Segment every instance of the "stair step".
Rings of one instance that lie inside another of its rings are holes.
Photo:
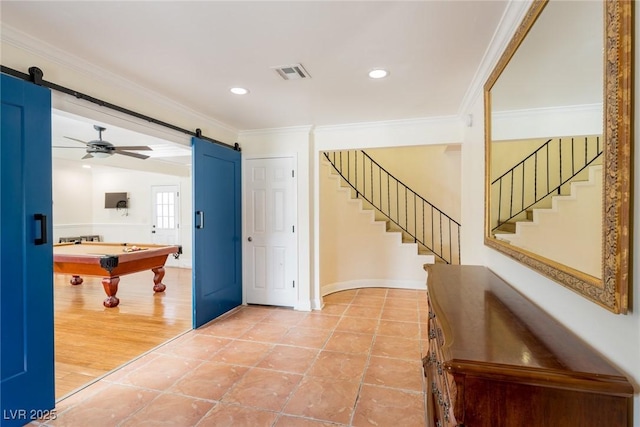
[[[528,218],[515,221],[511,221],[503,223],[494,230],[494,234],[497,233],[501,233],[505,234],[507,233],[514,234],[516,231],[516,224],[519,222],[532,222],[533,220],[533,216],[531,213],[531,218],[529,218],[529,211],[527,211],[527,217]]]
[[[515,233],[516,229],[516,223],[514,222],[505,222],[497,227],[494,231],[496,233]]]
[[[341,177],[339,181],[340,188],[345,188],[349,190],[350,196],[352,199],[361,201],[363,209],[373,211],[375,221],[382,221],[386,223],[386,232],[394,232],[401,233],[401,240],[403,244],[417,244],[417,249],[418,255],[434,256],[435,262],[445,263],[439,257],[435,256],[433,252],[423,245],[415,241],[415,240],[410,234],[406,232],[399,226],[393,222],[385,215],[374,206],[362,197],[357,197],[355,190]],[[335,173],[332,169],[331,173]]]

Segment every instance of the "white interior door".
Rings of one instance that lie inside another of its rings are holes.
[[[152,186],[152,228],[151,233],[152,239],[152,243],[166,245],[176,245],[180,244],[180,232],[179,228],[180,220],[180,216],[179,189],[177,185],[169,185],[167,186]]]
[[[296,229],[295,164],[293,157],[277,158],[247,159],[244,171],[245,192],[244,203],[246,211],[245,224],[245,240],[244,284],[246,303],[283,306],[295,306],[297,291],[297,267],[298,263]]]

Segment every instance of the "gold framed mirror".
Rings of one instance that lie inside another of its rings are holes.
[[[520,25],[484,86],[485,104],[485,244],[507,255],[615,313],[627,313],[630,281],[632,116],[632,69],[633,9],[631,1],[569,2],[558,0],[534,0]]]

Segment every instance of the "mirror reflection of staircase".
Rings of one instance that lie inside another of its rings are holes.
[[[496,239],[596,277],[600,277],[602,268],[602,244],[593,244],[602,241],[601,229],[602,219],[602,202],[603,186],[602,149],[599,136],[550,139],[491,182],[491,233]]]

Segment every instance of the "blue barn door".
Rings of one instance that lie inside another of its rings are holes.
[[[193,243],[194,247],[193,268],[193,327],[196,328],[240,305],[242,301],[241,228],[241,187],[240,152],[214,144],[198,138],[192,138],[193,156],[194,232]]]
[[[53,260],[51,239],[52,185],[51,140],[51,95],[48,89],[2,74],[0,83],[1,101],[0,164],[0,409],[0,426],[25,425],[38,416],[47,416],[55,405],[53,297]]]

